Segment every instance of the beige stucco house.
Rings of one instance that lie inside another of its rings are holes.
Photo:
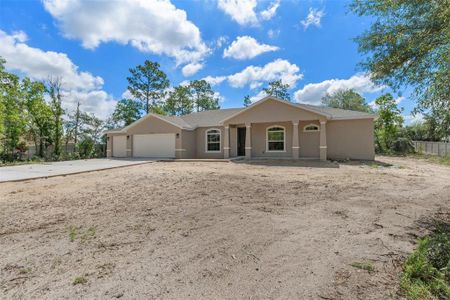
[[[268,96],[245,108],[224,109],[200,112],[182,116],[164,116],[151,113],[136,121],[125,128],[107,131],[107,157],[134,157],[195,159],[244,157],[248,159],[253,158],[285,158],[298,159],[307,158],[324,160],[329,159],[345,159],[374,160],[374,145],[373,130],[375,115],[360,112],[293,103]]]

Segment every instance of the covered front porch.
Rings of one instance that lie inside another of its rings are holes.
[[[298,120],[275,122],[257,122],[239,123],[235,124],[231,123],[224,124],[223,130],[223,154],[225,159],[236,157],[245,157],[246,159],[261,158],[318,159],[323,160],[327,160],[327,151],[326,120],[315,119],[317,120]]]

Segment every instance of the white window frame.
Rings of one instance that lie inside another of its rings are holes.
[[[266,128],[266,152],[286,152],[286,129],[284,126],[278,125],[273,125]],[[283,130],[283,150],[269,150],[269,140],[268,136],[269,134],[269,130],[273,128],[282,128]]]
[[[211,128],[205,131],[205,152],[208,153],[221,153],[222,146],[222,142],[221,131],[219,128]],[[218,131],[219,135],[219,150],[214,150],[212,151],[208,150],[208,136],[210,132],[211,131]]]
[[[319,132],[320,130],[320,126],[316,124],[312,123],[309,124],[303,127],[303,132],[307,132],[305,133],[312,132]],[[316,127],[316,129],[314,130],[308,130],[305,128],[309,127],[312,126]]]

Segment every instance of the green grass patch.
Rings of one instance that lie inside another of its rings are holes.
[[[85,284],[88,282],[87,278],[86,278],[82,276],[78,277],[76,277],[73,282],[72,284],[74,285]]]
[[[82,230],[84,229],[81,227],[70,226],[69,229],[69,241],[74,242],[78,237],[81,242],[85,242],[96,237],[96,228],[92,226],[87,228],[87,229]]]
[[[407,298],[411,300],[428,299],[450,299],[450,222],[440,222],[436,227],[431,234],[419,240],[418,247],[407,259],[404,265],[400,283],[401,287],[405,291]]]
[[[351,265],[352,267],[363,270],[368,271],[370,273],[375,271],[375,269],[372,263],[370,262],[353,262]]]

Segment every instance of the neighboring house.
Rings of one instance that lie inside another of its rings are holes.
[[[276,158],[344,159],[374,160],[374,142],[373,131],[375,115],[361,112],[293,103],[268,96],[245,108],[237,108],[206,111],[180,116],[164,116],[150,113],[125,128],[107,131],[107,157],[191,158],[229,158],[242,156],[249,159],[269,157]]]

